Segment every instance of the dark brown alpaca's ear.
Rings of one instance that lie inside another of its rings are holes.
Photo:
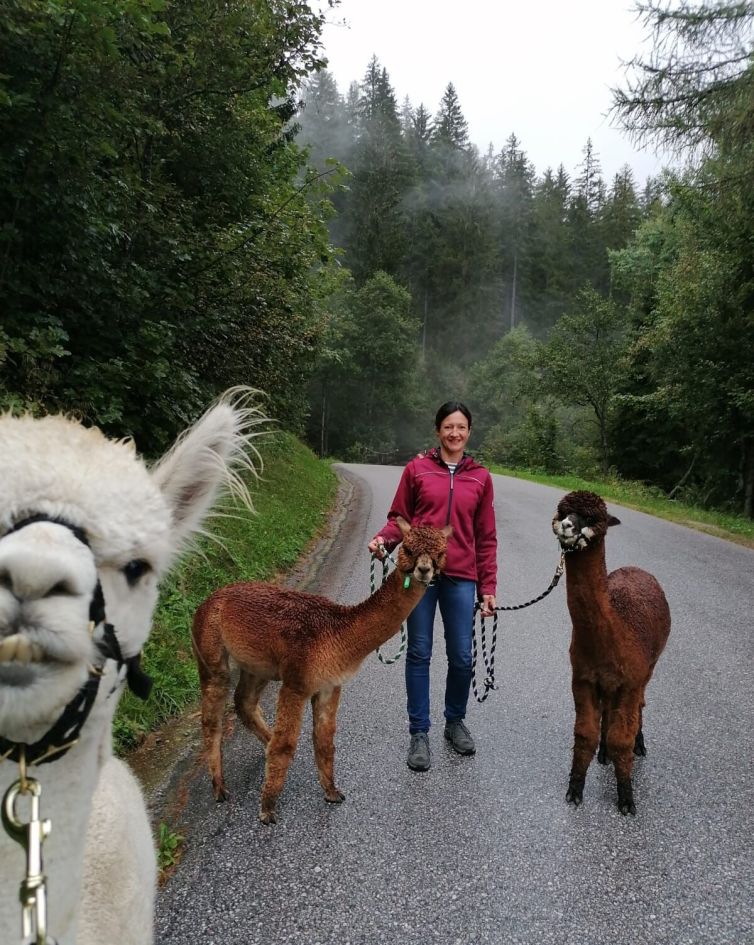
[[[397,516],[395,520],[401,530],[404,538],[408,534],[410,530],[410,526],[401,516]]]
[[[607,523],[608,527],[621,524],[619,519],[612,515],[608,515],[608,519]]]
[[[450,525],[446,525],[442,530],[441,528],[441,533],[446,539],[451,537],[453,534],[453,527]]]

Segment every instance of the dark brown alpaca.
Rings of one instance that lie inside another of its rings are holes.
[[[404,536],[397,558],[397,566],[383,586],[369,598],[355,606],[340,605],[325,598],[261,583],[239,583],[219,589],[198,608],[193,624],[193,645],[198,664],[202,693],[202,723],[206,758],[216,800],[224,800],[228,795],[222,772],[223,711],[230,679],[229,656],[239,664],[240,678],[235,691],[236,712],[244,725],[266,745],[266,762],[259,817],[264,824],[276,822],[275,807],[298,741],[306,700],[312,703],[314,752],[320,781],[328,801],[337,804],[345,798],[334,782],[334,739],[337,711],[342,685],[356,673],[366,656],[393,636],[424,594],[429,583],[445,566],[447,542],[452,528],[409,527],[401,518],[397,519]],[[258,702],[263,691],[271,680],[281,681],[273,730],[265,723]]]
[[[608,526],[621,523],[607,512],[604,501],[593,492],[579,491],[570,493],[561,500],[551,526],[566,554],[567,600],[573,626],[570,654],[572,669],[572,688],[576,714],[573,755],[567,800],[577,806],[582,802],[586,773],[599,740],[598,762],[613,760],[617,781],[619,811],[636,814],[631,780],[633,754],[646,755],[642,726],[643,694],[670,633],[670,611],[663,590],[652,574],[635,567],[625,567],[606,573],[604,541]]]

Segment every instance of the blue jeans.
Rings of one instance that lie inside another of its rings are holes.
[[[441,576],[437,582],[430,585],[419,604],[408,617],[407,625],[408,637],[405,672],[410,733],[425,732],[430,729],[430,663],[432,652],[434,618],[438,603],[444,627],[448,668],[446,683],[444,716],[449,721],[459,721],[465,717],[472,673],[472,641],[474,604],[476,597],[476,585],[474,581]]]

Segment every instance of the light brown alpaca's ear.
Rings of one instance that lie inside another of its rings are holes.
[[[400,516],[397,516],[395,520],[401,530],[404,538],[408,534],[411,529],[410,525]]]
[[[621,524],[621,521],[613,515],[608,515],[607,523],[608,527]]]
[[[441,533],[446,539],[450,538],[453,534],[453,527],[450,525],[446,525],[442,530],[441,528]]]

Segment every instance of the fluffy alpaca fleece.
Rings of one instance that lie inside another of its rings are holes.
[[[138,655],[148,635],[160,577],[197,530],[223,487],[249,497],[236,471],[250,464],[248,447],[253,427],[263,419],[248,403],[247,391],[235,390],[222,399],[150,470],[129,441],[110,441],[99,431],[59,416],[43,418],[0,416],[0,671],[0,737],[32,745],[48,731],[88,677],[90,663],[101,661],[89,632],[89,607],[97,579],[103,589],[107,619],[114,626],[124,657]],[[77,743],[63,757],[28,770],[41,784],[40,816],[51,821],[52,829],[42,848],[47,879],[48,933],[60,945],[150,945],[156,866],[146,809],[138,785],[126,766],[111,756],[111,722],[123,681],[114,661],[107,660],[96,700]],[[0,829],[0,941],[10,944],[21,939],[19,888],[25,869],[24,850]],[[18,766],[8,759],[0,764],[0,793],[18,778]],[[67,526],[54,521],[36,521],[12,532],[15,524],[39,513],[80,529],[89,547]]]
[[[230,680],[229,659],[236,661],[240,671],[234,699],[239,719],[266,747],[265,777],[260,800],[260,820],[267,825],[277,821],[276,804],[299,738],[305,704],[311,699],[315,761],[327,802],[340,803],[345,796],[334,783],[334,735],[342,685],[355,674],[366,657],[398,631],[402,623],[420,601],[432,579],[445,568],[450,525],[440,529],[424,526],[411,527],[400,517],[396,520],[404,536],[395,569],[382,587],[359,605],[345,606],[325,598],[257,582],[244,582],[220,588],[198,608],[193,624],[193,647],[197,658],[202,692],[202,723],[206,759],[217,801],[228,798],[222,766],[223,712]],[[281,680],[274,727],[268,727],[259,707],[260,696],[271,680]]]
[[[599,742],[598,762],[613,761],[616,775],[619,808],[623,814],[636,812],[631,778],[634,754],[646,755],[642,724],[645,690],[668,638],[672,618],[664,592],[654,576],[637,567],[623,567],[607,574],[605,555],[605,538],[609,526],[621,524],[618,519],[609,514],[603,500],[593,492],[578,491],[567,494],[560,502],[551,526],[564,550],[572,552],[566,556],[567,601],[573,627],[570,650],[575,717],[573,759],[566,800],[577,806],[582,803],[587,770]]]

